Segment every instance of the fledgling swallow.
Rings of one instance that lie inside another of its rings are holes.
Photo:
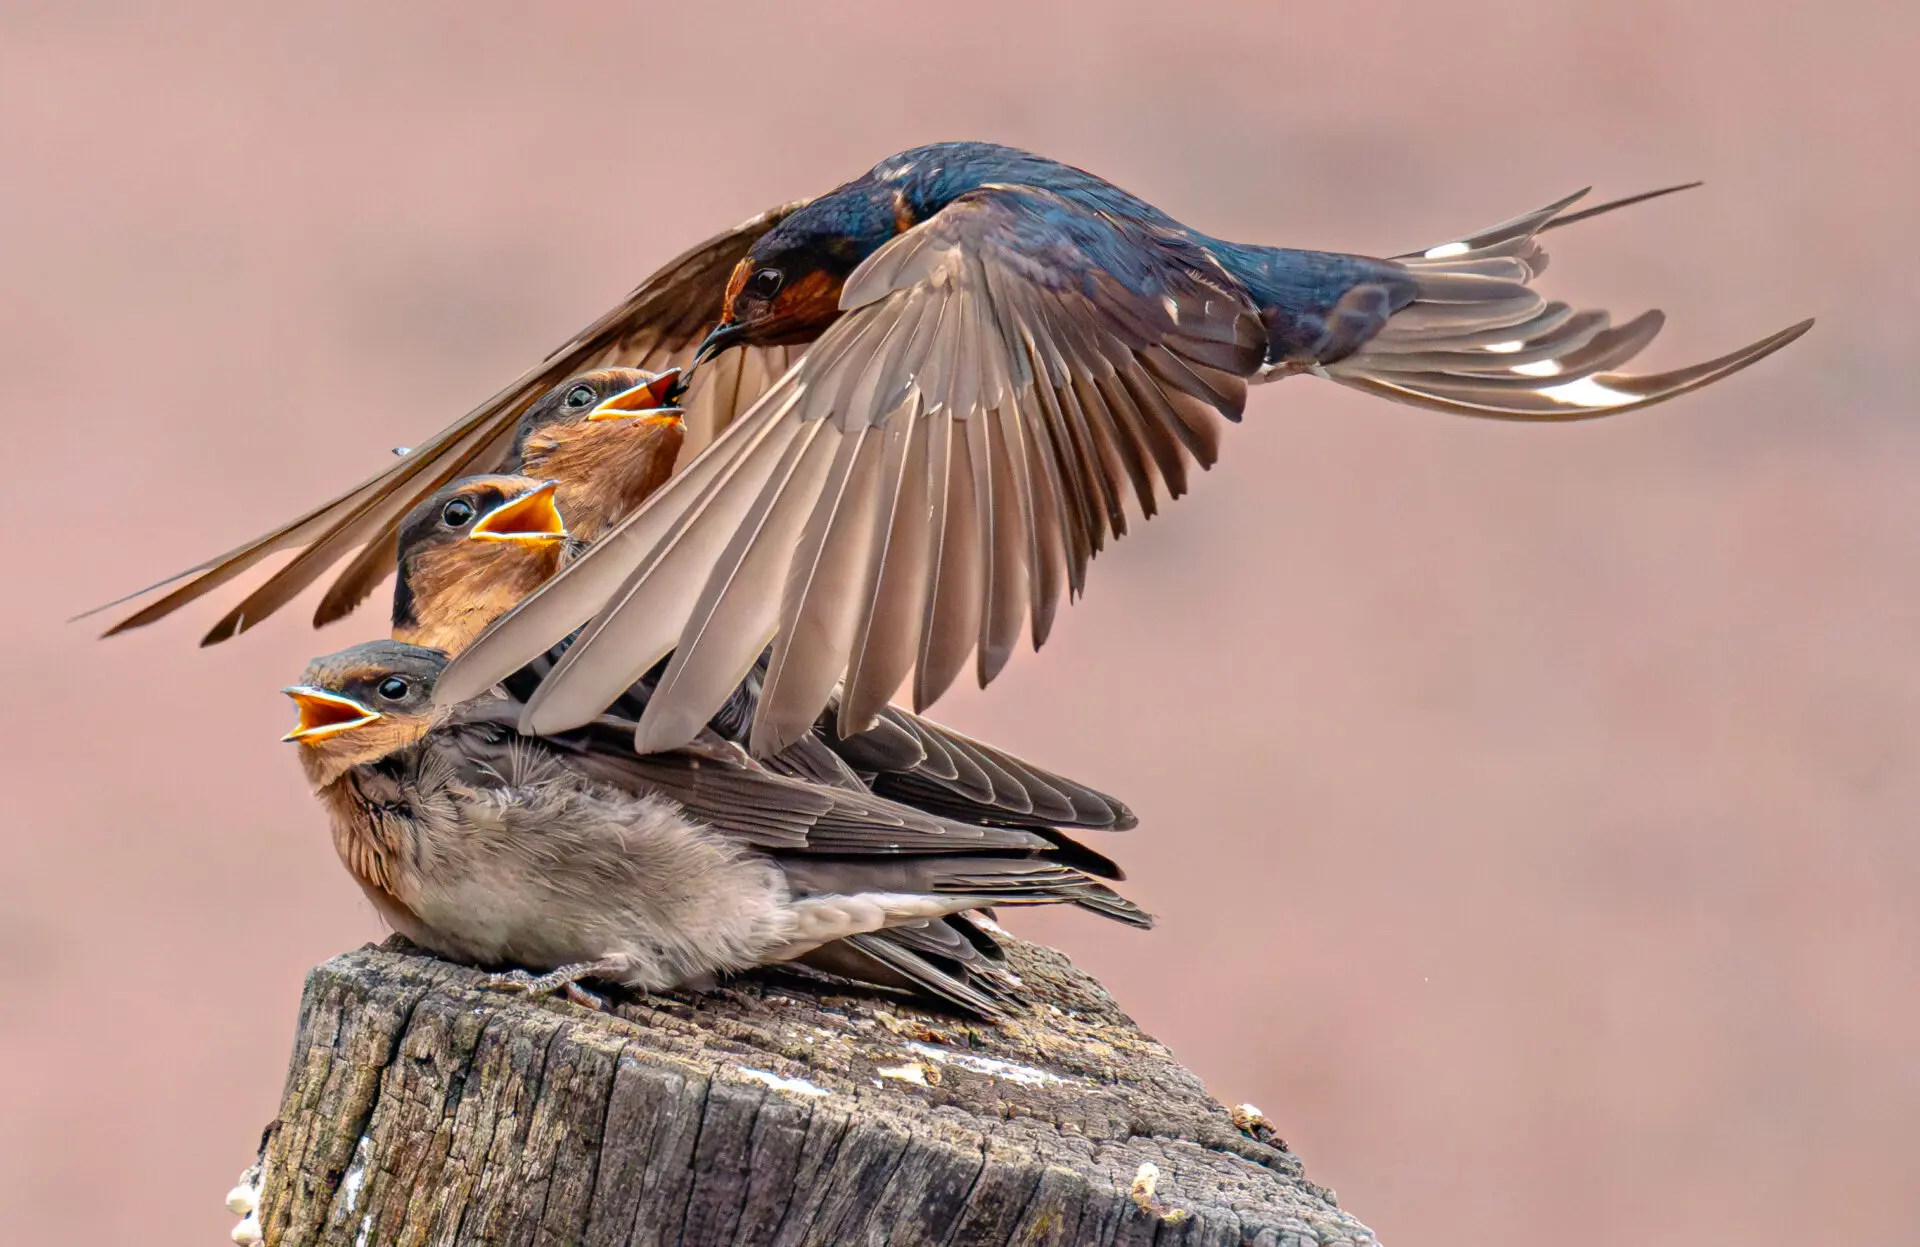
[[[462,650],[483,628],[557,573],[567,550],[580,544],[568,530],[556,497],[560,483],[522,476],[502,475],[465,478],[451,483],[410,512],[400,528],[392,619],[393,639],[453,654]]]
[[[1572,212],[1577,195],[1479,232],[1388,258],[1228,242],[1196,231],[1096,175],[1013,148],[963,141],[904,151],[819,198],[777,208],[682,255],[533,371],[377,478],[251,544],[193,570],[196,578],[120,625],[154,620],[289,544],[305,549],[208,634],[218,641],[260,620],[356,546],[385,539],[412,504],[489,456],[532,397],[586,367],[628,363],[657,368],[702,361],[687,389],[701,432],[718,438],[604,539],[458,657],[439,687],[453,702],[471,696],[592,621],[527,707],[528,730],[555,731],[591,720],[641,673],[673,654],[635,740],[641,749],[668,749],[696,735],[762,651],[774,647],[750,745],[767,756],[810,730],[835,693],[843,733],[867,726],[910,674],[916,709],[939,697],[971,659],[982,686],[999,673],[1023,635],[1044,642],[1061,599],[1081,591],[1091,558],[1127,528],[1129,507],[1149,516],[1216,459],[1223,421],[1240,418],[1248,385],[1306,373],[1384,398],[1463,415],[1534,421],[1577,420],[1643,408],[1725,378],[1798,338],[1808,321],[1706,363],[1649,376],[1621,372],[1662,327],[1657,311],[1624,322],[1539,295],[1546,232],[1679,187]],[[319,616],[344,614],[390,554],[373,548],[342,574]]]
[[[1060,860],[1054,843],[1032,831],[947,820],[873,795],[775,774],[734,748],[635,756],[625,735],[590,728],[554,739],[524,737],[511,727],[519,708],[492,695],[454,708],[435,705],[433,688],[448,659],[437,650],[377,640],[314,661],[288,693],[299,713],[289,736],[328,815],[340,860],[387,920],[409,940],[460,962],[544,973],[543,990],[590,976],[647,991],[702,984],[752,967],[800,961],[890,987],[903,981],[980,1016],[998,1017],[1012,982],[992,980],[991,958],[973,942],[987,931],[944,926],[947,918],[996,905],[1063,903],[1091,895],[1126,904],[1101,883]]]

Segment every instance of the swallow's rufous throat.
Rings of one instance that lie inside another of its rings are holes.
[[[798,961],[884,986],[910,986],[985,1017],[998,1017],[1017,985],[996,969],[992,936],[981,926],[947,921],[985,907],[1110,898],[1119,917],[1130,907],[1106,886],[1061,860],[1054,842],[1029,830],[948,820],[874,795],[773,773],[733,746],[636,756],[626,735],[590,728],[553,739],[523,738],[512,728],[519,708],[492,695],[456,707],[436,706],[432,693],[447,658],[437,650],[377,640],[314,661],[289,694],[299,710],[292,732],[311,784],[328,812],[340,860],[390,924],[413,942],[464,963],[545,973],[530,985],[546,991],[588,976],[648,991],[693,986],[760,965]]]
[[[589,366],[622,361],[656,368],[702,358],[687,401],[720,436],[623,522],[459,656],[439,686],[455,702],[484,689],[585,622],[588,628],[528,704],[524,726],[539,732],[584,724],[669,652],[673,657],[636,737],[641,749],[670,748],[695,736],[769,643],[774,650],[751,741],[763,755],[808,731],[838,687],[840,726],[849,733],[870,722],[910,673],[916,707],[940,696],[971,658],[981,684],[996,676],[1023,634],[1044,641],[1061,598],[1082,588],[1089,559],[1126,526],[1129,505],[1148,515],[1216,458],[1222,421],[1240,418],[1248,385],[1305,373],[1385,398],[1457,414],[1527,421],[1569,421],[1633,410],[1684,394],[1740,370],[1800,336],[1807,321],[1708,362],[1653,375],[1621,372],[1661,328],[1657,311],[1621,322],[1538,294],[1545,232],[1665,191],[1571,212],[1578,194],[1481,231],[1387,258],[1228,242],[1198,232],[1097,176],[1017,149],[966,141],[907,150],[815,200],[774,210],[681,256],[542,365],[386,473],[267,537],[196,570],[198,577],[129,621],[145,622],[210,589],[274,547],[306,548],[212,634],[214,640],[255,622],[355,546],[386,533],[419,498],[485,460],[535,393]]]

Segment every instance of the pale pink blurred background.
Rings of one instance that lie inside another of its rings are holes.
[[[1229,1101],[1254,1100],[1353,1211],[1396,1245],[1920,1241],[1920,777],[1920,518],[1915,9],[1889,2],[1294,4],[1110,4],[540,6],[19,4],[0,6],[0,397],[8,455],[0,842],[0,1221],[10,1242],[219,1243],[232,1223],[220,1200],[275,1106],[304,969],[382,932],[339,868],[286,745],[280,687],[309,656],[373,634],[377,611],[315,637],[297,611],[212,652],[192,648],[213,609],[104,645],[64,616],[226,547],[355,480],[493,390],[685,245],[772,203],[826,188],[893,150],[940,137],[993,137],[1093,167],[1201,227],[1237,238],[1379,251],[1423,246],[1594,183],[1611,195],[1701,176],[1705,190],[1552,236],[1554,294],[1673,316],[1654,362],[1674,365],[1817,314],[1802,344],[1700,397],[1608,423],[1547,429],[1462,421],[1363,399],[1304,378],[1261,392],[1196,494],[1108,554],[1043,657],[1022,656],[991,693],[950,697],[943,718],[1129,797],[1144,825],[1115,847],[1164,925],[1144,936],[1066,915],[1023,924],[1067,949]]]

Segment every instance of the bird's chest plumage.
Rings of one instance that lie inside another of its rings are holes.
[[[532,475],[554,479],[561,483],[556,500],[571,532],[585,540],[595,540],[659,488],[670,474],[684,434],[677,428],[663,428],[642,433],[611,421],[570,437],[548,437],[530,440],[524,450],[523,470]]]
[[[412,867],[413,843],[408,810],[385,791],[382,779],[356,771],[348,774],[321,795],[329,811],[335,849],[343,865],[392,927],[414,939],[419,926],[413,907],[417,896],[417,878]]]

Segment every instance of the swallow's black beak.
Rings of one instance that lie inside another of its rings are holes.
[[[720,322],[708,333],[697,350],[690,367],[689,372],[712,359],[740,341],[748,330],[745,322]]]

